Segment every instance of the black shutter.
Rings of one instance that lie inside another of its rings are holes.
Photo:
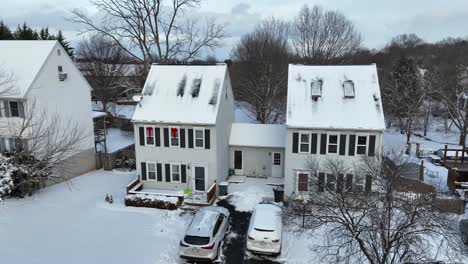
[[[146,162],[141,162],[141,176],[142,180],[147,180],[146,164]]]
[[[6,117],[10,117],[10,112],[9,101],[5,101],[7,100],[3,101],[4,103],[5,115]]]
[[[339,155],[345,155],[346,145],[346,135],[340,135],[340,142],[339,151]]]
[[[365,189],[365,193],[368,194],[371,192],[372,182],[372,176],[370,175],[366,175]]]
[[[209,129],[205,129],[205,149],[210,149],[210,131]]]
[[[326,148],[327,138],[327,134],[321,134],[320,145],[320,154],[326,154]]]
[[[355,146],[356,136],[354,135],[350,135],[349,140],[349,144],[348,155],[350,156],[354,156],[355,152]]]
[[[182,183],[186,183],[187,182],[186,171],[186,165],[181,165],[181,181]]]
[[[318,192],[324,192],[325,178],[325,173],[319,173],[318,182]]]
[[[160,147],[161,145],[160,129],[161,128],[157,127],[155,129],[155,143],[157,147]]]
[[[164,145],[165,147],[169,147],[169,129],[167,128],[163,128],[164,140]]]
[[[311,136],[311,154],[317,154],[317,143],[318,135],[315,133],[314,132]]]
[[[180,144],[181,148],[185,148],[186,146],[185,131],[185,129],[180,129]]]
[[[337,183],[336,191],[340,193],[343,191],[344,176],[343,174],[339,174],[338,176]]]
[[[347,174],[346,177],[346,183],[345,187],[347,192],[352,192],[353,182],[353,175],[351,174]]]
[[[298,137],[299,137],[298,133],[293,133],[292,148],[292,152],[294,153],[298,153]]]
[[[162,182],[162,167],[161,163],[157,163],[156,165],[157,169],[157,181]]]
[[[375,146],[376,136],[374,135],[370,135],[369,140],[369,144],[368,155],[370,156],[374,156],[375,154]]]
[[[193,144],[193,138],[194,134],[193,133],[193,129],[188,129],[188,146],[189,148],[193,148],[194,147]]]
[[[19,101],[18,103],[19,117],[23,118],[25,117],[24,104],[22,101]]]
[[[170,182],[171,181],[170,168],[170,164],[165,164],[165,174],[166,182]]]
[[[145,145],[145,136],[144,127],[139,127],[139,137],[140,145],[143,146]]]

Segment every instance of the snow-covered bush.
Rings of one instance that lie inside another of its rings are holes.
[[[179,201],[177,197],[171,197],[151,195],[141,194],[130,194],[125,197],[125,206],[146,207],[173,210],[177,209],[180,205]]]
[[[115,161],[115,168],[123,169],[126,170],[130,171],[132,170],[136,170],[136,163],[135,159],[129,158],[125,156],[120,157],[122,158],[117,158]]]
[[[10,194],[12,191],[14,187],[12,176],[13,173],[17,171],[17,168],[12,164],[11,164],[9,159],[1,157],[0,160],[0,201],[2,201],[2,198]]]

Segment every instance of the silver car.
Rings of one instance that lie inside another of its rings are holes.
[[[228,228],[228,221],[230,213],[227,209],[219,207],[210,206],[199,209],[188,228],[184,237],[180,242],[180,257],[186,259],[197,261],[212,261],[218,258],[222,241]]]

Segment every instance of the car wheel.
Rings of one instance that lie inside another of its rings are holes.
[[[468,239],[467,235],[463,233],[462,236],[462,240],[464,244],[468,245]]]

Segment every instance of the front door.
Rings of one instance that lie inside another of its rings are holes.
[[[243,155],[242,151],[238,150],[235,150],[234,153],[234,164],[235,174],[242,174],[243,172]]]
[[[273,152],[272,155],[272,175],[270,176],[275,177],[282,177],[282,170],[283,172],[282,165],[283,161],[282,160],[282,154],[279,152]]]
[[[206,168],[202,167],[195,166],[195,174],[194,178],[195,184],[195,190],[198,191],[205,191],[205,185],[206,181],[205,176],[205,169]]]

